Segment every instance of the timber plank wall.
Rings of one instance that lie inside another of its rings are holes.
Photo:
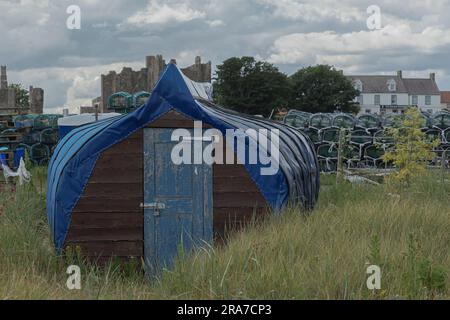
[[[143,130],[139,130],[124,141],[107,150],[101,155],[85,190],[74,210],[65,246],[80,246],[82,254],[90,258],[99,258],[103,260],[113,257],[126,259],[143,257],[144,253],[143,210],[139,205],[144,202],[143,161]],[[214,233],[215,243],[223,243],[229,231],[243,227],[254,218],[258,219],[265,216],[268,212],[268,204],[251,178],[243,165],[229,165],[213,164],[213,207]],[[174,111],[171,111],[148,126],[154,128],[193,128],[194,121]]]

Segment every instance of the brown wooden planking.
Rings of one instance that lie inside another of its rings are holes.
[[[242,176],[237,176],[217,177],[214,184],[213,189],[214,193],[223,192],[259,192],[254,182],[248,177]]]
[[[269,211],[267,202],[254,181],[252,179],[245,168],[243,164],[215,164],[213,167],[213,184],[214,240],[216,244],[222,244],[227,238],[227,234],[233,231],[242,229],[254,221],[258,221],[264,218]],[[227,145],[224,140],[224,156],[227,152]]]
[[[143,169],[143,160],[142,149],[137,153],[126,153],[118,154],[120,153],[112,154],[103,154],[97,162],[96,164],[104,168],[115,169],[123,169],[132,165],[136,168]]]
[[[137,272],[142,272],[143,270],[142,266],[143,262],[142,260],[142,256],[133,256],[129,257],[125,256],[102,256],[98,257],[87,257],[87,262],[92,264],[96,266],[100,266],[103,267],[111,263],[115,266],[118,264],[123,267],[126,264],[128,264],[127,269],[129,265],[135,267]]]
[[[262,207],[254,208],[246,207],[241,207],[237,208],[214,208],[214,220],[219,222],[236,221],[254,219],[258,219],[258,217],[264,216],[269,214],[268,208]]]
[[[122,168],[118,168],[106,167],[99,165],[95,169],[90,179],[89,178],[89,183],[115,183],[119,184],[124,183],[131,183],[142,184],[142,178],[143,180],[142,172],[142,168],[132,167],[126,169]]]
[[[120,143],[105,151],[102,155],[104,154],[108,155],[117,154],[141,154],[142,150],[142,138],[141,140],[137,139],[132,139],[130,140],[126,140]]]
[[[79,201],[73,212],[95,212],[99,213],[110,212],[126,212],[131,213],[142,212],[140,205],[142,202],[142,197],[137,196],[133,198],[128,198],[124,199],[122,198],[100,197],[86,197],[82,196]]]
[[[143,255],[143,210],[139,207],[143,197],[143,131],[139,130],[125,140],[103,152],[99,158],[87,186],[73,211],[71,223],[66,241],[66,246],[80,246],[83,255],[90,257],[95,261],[105,261],[113,257],[136,257],[140,259]]]
[[[66,244],[72,247],[78,247],[81,249],[81,253],[85,256],[96,257],[102,256],[107,257],[115,256],[132,257],[139,257],[143,256],[143,241],[102,241],[97,241],[83,242],[71,241]]]
[[[83,226],[84,227],[78,227],[72,226],[67,236],[66,241],[71,242],[75,242],[104,241],[142,241],[142,226],[125,226],[110,228],[101,227],[99,228],[95,228]]]
[[[71,223],[71,228],[113,228],[117,228],[125,226],[132,227],[139,227],[143,228],[143,214],[139,212],[131,214],[128,212],[109,212],[105,213],[93,212],[78,212],[72,216]]]
[[[265,199],[260,193],[254,192],[244,192],[240,191],[242,192],[216,193],[213,194],[214,204],[213,202],[215,208],[231,208],[242,207],[246,208],[267,207],[267,203]]]
[[[214,167],[214,178],[221,178],[240,177],[246,179],[250,179],[251,182],[252,180],[244,166],[245,165],[237,164],[215,164]]]
[[[121,183],[121,188],[117,188],[117,183],[89,183],[84,192],[83,197],[109,197],[118,198],[116,197],[122,198],[128,196],[132,197],[137,196],[141,197],[142,187],[139,183],[133,182],[129,183]]]

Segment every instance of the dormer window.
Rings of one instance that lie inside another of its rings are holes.
[[[353,84],[354,88],[360,92],[360,94],[363,90],[363,84],[361,80],[358,79],[354,81]]]
[[[391,92],[393,92],[397,90],[397,88],[396,81],[394,79],[390,79],[387,83],[388,90]]]

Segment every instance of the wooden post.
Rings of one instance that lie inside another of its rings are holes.
[[[344,135],[345,129],[340,129],[339,133],[338,146],[338,157],[337,168],[336,179],[336,183],[338,183],[343,173],[343,157],[344,139]]]
[[[447,151],[448,150],[444,149],[442,154],[441,161],[441,171],[442,181],[443,185],[445,181],[445,176],[446,168],[445,164],[447,155]]]

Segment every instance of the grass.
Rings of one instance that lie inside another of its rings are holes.
[[[45,192],[43,188],[45,176],[43,169],[34,169],[34,184],[18,187],[15,193],[4,191],[0,194],[0,298],[9,299],[244,299],[450,299],[450,176],[443,179],[431,173],[404,189],[389,185],[371,186],[353,186],[344,182],[336,185],[332,176],[323,176],[319,205],[310,215],[299,214],[296,208],[287,209],[282,216],[270,218],[266,223],[252,226],[245,231],[232,235],[228,245],[220,248],[204,247],[186,258],[179,258],[173,271],[165,271],[159,279],[151,282],[133,268],[121,267],[113,263],[102,269],[82,264],[82,289],[70,291],[66,287],[66,268],[76,257],[56,257],[51,244],[45,216]],[[381,290],[371,291],[366,288],[367,267],[373,264],[380,266],[382,272]]]

